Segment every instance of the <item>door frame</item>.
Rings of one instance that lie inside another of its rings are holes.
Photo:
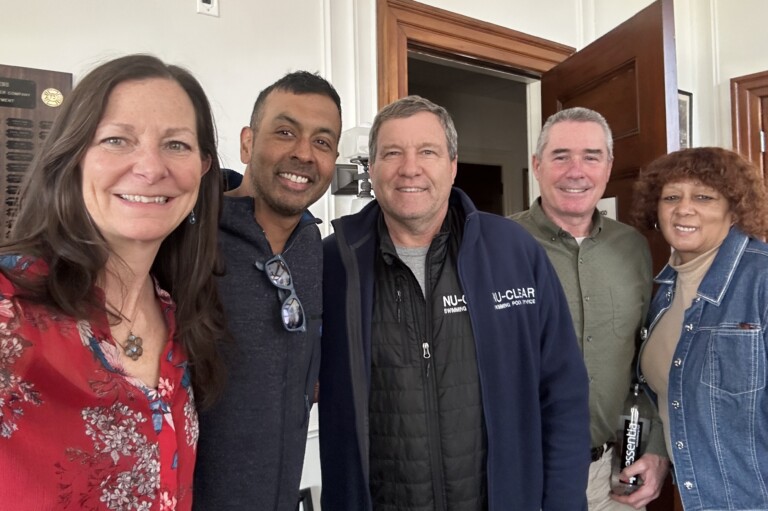
[[[536,78],[575,52],[575,48],[417,2],[413,0],[377,0],[377,63],[379,108],[407,95],[408,49],[420,49],[432,54],[447,56],[454,60]]]
[[[761,123],[761,103],[768,98],[768,71],[765,71],[730,79],[731,89],[732,139],[734,149],[755,164],[765,176],[768,169],[764,168],[764,161],[762,156],[761,139],[762,128]]]

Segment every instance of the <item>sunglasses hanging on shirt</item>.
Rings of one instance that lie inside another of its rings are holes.
[[[279,253],[264,263],[256,262],[255,265],[258,269],[265,272],[271,282],[277,289],[278,293],[278,297],[281,302],[281,318],[284,328],[288,331],[306,331],[306,323],[304,309],[296,293],[290,271],[286,262]]]

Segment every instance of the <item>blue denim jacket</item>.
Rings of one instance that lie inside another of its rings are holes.
[[[702,280],[692,304],[685,312],[681,335],[675,351],[669,373],[668,406],[675,475],[685,511],[748,510],[768,510],[768,393],[766,386],[768,331],[768,245],[747,236],[738,227],[733,227],[721,246],[712,265]],[[667,265],[656,278],[659,288],[651,304],[648,317],[649,330],[643,333],[645,339],[673,300],[677,272]]]

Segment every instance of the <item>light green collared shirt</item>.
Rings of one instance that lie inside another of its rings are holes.
[[[651,255],[646,239],[634,228],[602,216],[596,209],[593,215],[591,233],[579,244],[574,237],[551,221],[542,210],[539,197],[529,210],[510,216],[536,238],[545,249],[557,273],[566,296],[578,341],[582,350],[590,381],[590,422],[592,446],[596,447],[608,441],[615,441],[619,415],[630,389],[640,331],[651,299],[652,279]],[[653,417],[647,452],[666,456],[662,427],[654,408],[648,400],[647,413]]]

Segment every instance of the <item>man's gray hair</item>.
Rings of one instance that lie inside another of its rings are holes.
[[[384,107],[375,117],[369,135],[369,159],[372,164],[376,158],[377,144],[377,137],[382,124],[387,121],[394,119],[407,118],[421,112],[429,112],[437,116],[444,130],[446,138],[449,158],[453,161],[457,156],[457,134],[453,120],[445,108],[417,95],[411,95],[397,100]]]
[[[593,122],[599,125],[604,131],[609,161],[613,159],[613,139],[611,130],[605,118],[599,112],[583,107],[575,107],[562,110],[550,116],[545,123],[538,138],[535,155],[541,161],[544,148],[549,141],[550,130],[555,124],[568,121],[575,122]]]

